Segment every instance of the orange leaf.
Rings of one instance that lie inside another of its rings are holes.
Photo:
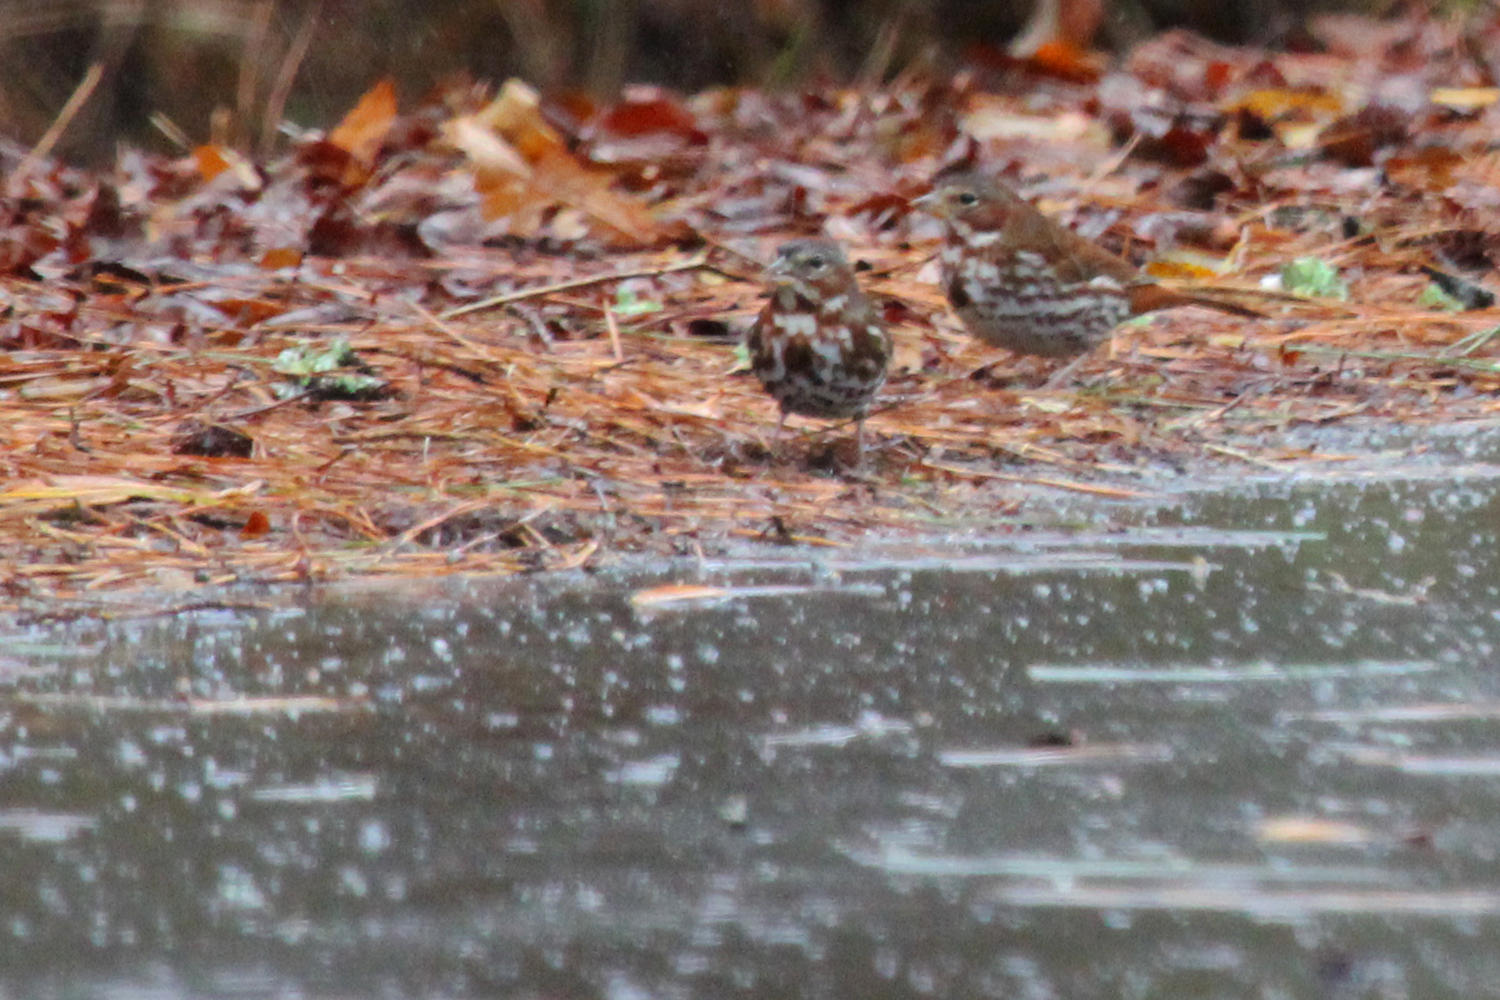
[[[1034,69],[1048,75],[1073,82],[1088,83],[1098,80],[1105,66],[1103,59],[1066,41],[1050,41],[1042,44],[1028,57],[1028,61]]]
[[[211,144],[196,147],[192,155],[199,172],[204,179],[211,181],[228,171],[245,189],[256,190],[261,187],[261,179],[253,166],[239,153],[228,147]]]
[[[230,167],[230,163],[219,147],[208,145],[203,145],[194,149],[192,154],[200,174],[206,180],[211,180]]]
[[[529,163],[534,163],[549,153],[566,152],[566,144],[562,136],[545,120],[540,111],[540,100],[535,90],[518,80],[510,80],[505,83],[496,99],[474,116],[475,120],[501,136]]]
[[[292,247],[280,247],[267,250],[262,256],[259,262],[261,268],[267,270],[276,270],[288,267],[294,267],[300,264],[303,256],[301,251]]]
[[[248,538],[260,538],[270,532],[271,526],[267,516],[263,511],[257,510],[251,513],[240,533],[241,537]]]
[[[601,224],[607,231],[601,234],[612,246],[650,245],[659,241],[664,231],[645,205],[633,197],[610,190],[611,175],[585,168],[567,152],[560,152],[543,158],[539,163],[535,178],[546,182],[539,187],[557,200],[578,209],[593,221]]]
[[[454,120],[443,130],[447,140],[470,158],[476,177],[476,187],[484,197],[484,213],[489,220],[559,204],[574,208],[586,218],[597,235],[615,247],[647,246],[661,242],[669,232],[640,200],[612,189],[614,174],[585,165],[569,151],[563,137],[542,117],[536,92],[522,82],[508,81],[494,101],[476,115]]]
[[[330,143],[348,152],[353,159],[366,167],[373,165],[376,155],[395,121],[397,113],[397,99],[393,80],[387,76],[371,88],[328,136]]]

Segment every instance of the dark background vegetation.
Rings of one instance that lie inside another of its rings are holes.
[[[408,99],[459,71],[488,81],[521,76],[545,89],[581,88],[606,97],[627,82],[658,82],[688,91],[725,83],[783,86],[818,80],[873,80],[916,65],[944,70],[990,50],[998,52],[1024,26],[1036,0],[0,0],[0,134],[25,146],[42,133],[92,62],[104,65],[104,80],[58,150],[65,158],[98,160],[109,156],[119,139],[162,148],[174,130],[180,140],[270,141],[264,132],[282,117],[304,126],[325,126],[380,76],[393,75]],[[1318,9],[1390,6],[1371,0],[1105,0],[1107,13],[1099,44],[1118,52],[1158,29],[1183,26],[1224,41],[1271,45],[1297,43],[1301,21]]]

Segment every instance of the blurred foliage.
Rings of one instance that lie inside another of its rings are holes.
[[[105,78],[59,149],[73,159],[105,159],[119,139],[161,147],[167,135],[195,143],[212,136],[253,148],[268,149],[280,120],[320,127],[334,120],[379,76],[393,75],[407,98],[458,72],[493,81],[519,75],[545,88],[580,87],[605,95],[629,81],[658,82],[689,90],[726,82],[778,86],[813,78],[872,80],[911,65],[945,66],[973,46],[1000,47],[1024,26],[1034,0],[224,0],[0,0],[0,134],[27,145],[43,132],[90,63],[103,64]],[[1270,44],[1296,33],[1301,18],[1316,8],[1379,6],[1367,0],[1112,0],[1103,41],[1119,48],[1160,27],[1182,25],[1225,40]]]

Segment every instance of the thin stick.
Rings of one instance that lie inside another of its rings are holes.
[[[1035,485],[1119,499],[1136,499],[1154,497],[1160,495],[1149,491],[1141,491],[1087,483],[1083,483],[1041,476],[1031,477],[997,472],[993,470],[961,467],[923,460],[922,467],[962,477],[975,477],[1022,484]]]
[[[1079,197],[1087,197],[1092,190],[1106,177],[1119,168],[1135,150],[1143,138],[1143,133],[1136,130],[1116,154],[1096,169],[1084,182],[1079,189]]]
[[[193,148],[193,143],[184,131],[163,112],[157,111],[151,114],[149,121],[165,138],[180,150],[185,151]]]
[[[643,277],[658,277],[668,274],[700,269],[715,269],[708,261],[708,254],[701,254],[689,259],[661,267],[622,271],[571,280],[522,290],[454,308],[439,314],[441,319],[450,319],[473,312],[594,285]]]
[[[42,159],[46,158],[93,92],[102,78],[104,66],[102,62],[95,62],[90,67],[51,125],[33,148],[23,159],[10,178],[10,184],[14,186],[28,175]]]
[[[1211,443],[1204,443],[1205,450],[1240,460],[1264,468],[1280,471],[1284,471],[1288,466],[1283,463],[1278,463],[1249,454],[1239,449]]]
[[[462,502],[410,528],[395,538],[390,540],[388,552],[408,545],[423,533],[437,527],[450,520],[485,508],[493,505],[494,500],[487,498]],[[517,521],[511,528],[519,526],[534,517],[547,512],[549,508],[536,508]]]
[[[259,71],[269,32],[271,18],[275,5],[274,0],[259,0],[248,19],[248,31],[241,57],[237,90],[237,139],[243,143],[242,149],[250,150],[250,120],[259,78]]]
[[[606,299],[603,307],[606,324],[615,361],[623,361],[624,359],[621,343],[619,325],[612,308]]]
[[[321,0],[319,0],[306,10],[303,21],[284,58],[268,96],[262,119],[259,151],[263,159],[271,154],[287,101],[300,68],[303,63],[317,28],[321,11]]]
[[[434,314],[419,303],[411,302],[410,306],[421,318],[462,346],[486,360],[490,360],[490,352],[483,346],[469,339],[438,316]]]

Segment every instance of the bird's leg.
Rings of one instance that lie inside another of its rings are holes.
[[[1089,356],[1085,354],[1075,358],[1058,370],[1043,383],[1043,389],[1052,390],[1062,388],[1069,382],[1077,370]]]
[[[786,410],[781,410],[776,428],[773,436],[771,450],[771,454],[773,461],[778,460],[780,457],[783,433],[788,414]]]

